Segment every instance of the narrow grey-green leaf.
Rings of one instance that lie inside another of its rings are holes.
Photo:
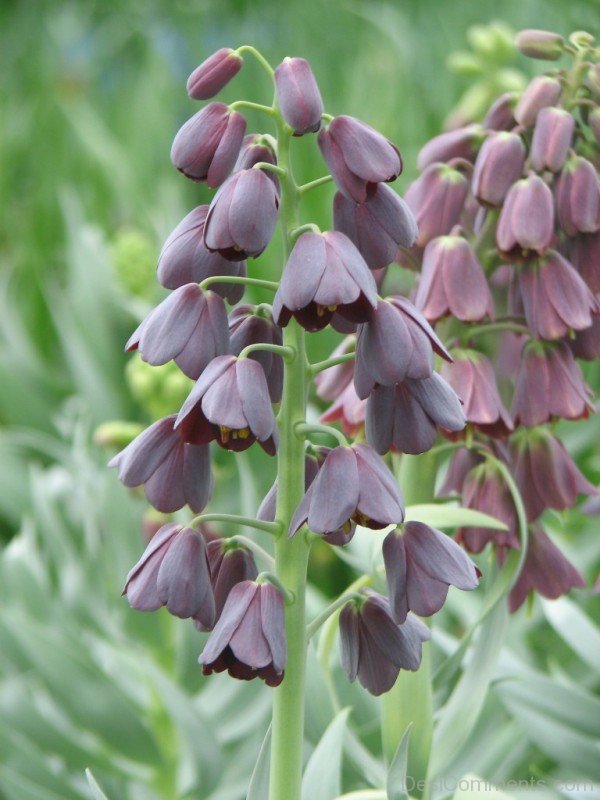
[[[329,725],[311,756],[306,767],[302,784],[302,800],[334,800],[341,792],[341,772],[343,748],[347,721],[350,709],[346,708],[339,712]]]
[[[555,601],[542,600],[542,608],[547,620],[557,633],[595,673],[600,662],[600,629],[586,613],[570,599],[565,596]]]
[[[271,725],[269,725],[260,749],[256,763],[252,773],[246,797],[246,800],[267,800],[269,791],[270,752],[271,740]]]
[[[389,769],[386,782],[387,796],[388,800],[409,800],[406,786],[406,782],[408,759],[409,739],[412,723],[408,726],[401,740]]]
[[[483,527],[498,530],[507,530],[506,524],[487,514],[473,509],[447,504],[418,504],[407,506],[405,513],[405,521],[420,521],[435,528],[444,529],[466,526],[472,526]]]
[[[95,800],[109,800],[107,796],[100,787],[95,778],[92,772],[89,768],[86,768],[85,772],[88,784],[90,788],[91,793],[91,797]]]

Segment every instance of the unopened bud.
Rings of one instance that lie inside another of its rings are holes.
[[[187,92],[190,97],[197,100],[203,100],[211,98],[219,92],[240,70],[243,64],[243,58],[230,48],[222,48],[209,57],[192,72],[187,81]]]
[[[277,97],[281,112],[285,120],[292,128],[297,136],[318,131],[321,124],[321,116],[324,110],[322,99],[316,81],[309,64],[305,59],[287,57],[275,70],[275,81]]]
[[[523,93],[520,98],[515,109],[514,115],[517,122],[525,127],[531,127],[535,122],[539,111],[543,108],[554,105],[557,103],[561,93],[561,85],[556,79],[545,76],[538,76],[532,80]]]
[[[541,109],[537,117],[530,152],[531,166],[538,171],[549,170],[557,173],[565,163],[571,144],[575,127],[575,119],[571,114],[563,109],[551,107]]]
[[[557,60],[564,54],[564,38],[558,34],[548,31],[533,29],[528,29],[520,32],[516,38],[516,45],[518,50],[524,55],[531,58],[546,60]]]

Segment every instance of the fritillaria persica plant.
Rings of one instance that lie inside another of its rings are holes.
[[[172,162],[187,177],[217,190],[210,205],[194,208],[168,238],[159,259],[158,279],[172,293],[144,319],[126,345],[153,366],[173,361],[195,384],[178,413],[155,422],[111,461],[126,487],[143,486],[150,503],[167,514],[187,506],[199,515],[185,524],[167,523],[155,535],[127,578],[124,592],[133,608],[150,612],[161,607],[211,633],[199,659],[205,674],[224,671],[241,680],[262,679],[273,691],[269,800],[299,800],[303,765],[303,719],[307,641],[325,623],[339,626],[341,664],[348,678],[378,696],[394,688],[401,671],[417,671],[431,630],[421,619],[440,611],[450,586],[474,590],[481,574],[461,545],[425,520],[406,514],[401,484],[411,503],[432,501],[439,455],[454,450],[440,493],[461,493],[465,507],[457,540],[474,554],[492,542],[505,589],[515,610],[533,589],[553,598],[582,580],[536,522],[545,508],[568,508],[580,493],[594,492],[547,424],[559,417],[580,418],[591,412],[589,395],[575,358],[597,358],[600,332],[595,294],[600,287],[600,194],[596,169],[600,136],[600,74],[588,65],[593,44],[582,34],[568,46],[557,35],[526,31],[520,36],[521,50],[541,59],[573,54],[573,67],[536,78],[520,98],[500,97],[482,124],[443,134],[424,147],[419,160],[422,173],[402,200],[389,185],[403,170],[398,148],[363,120],[326,114],[315,77],[304,58],[287,58],[274,69],[251,47],[218,50],[191,74],[187,86],[191,99],[209,100],[236,76],[247,53],[256,58],[275,87],[273,104],[209,102],[180,128],[171,149]],[[276,464],[276,481],[253,518],[204,511],[214,490],[209,451],[212,444],[237,453],[257,443]],[[313,621],[306,620],[305,596],[310,545],[320,538],[336,549],[349,545],[358,528],[379,543],[380,559]],[[328,173],[300,186],[293,175],[292,152],[296,137],[314,135]],[[301,197],[332,180],[336,186],[330,231],[301,217]],[[279,225],[286,255],[279,282],[252,276],[252,263],[267,247]],[[307,360],[306,336],[330,327],[347,336],[329,359],[312,364]],[[387,289],[385,268],[397,260],[421,271],[411,299]],[[496,384],[493,335],[500,336],[507,373],[517,380],[510,414]],[[384,702],[384,744],[389,757],[401,738],[393,732],[396,709],[392,691]],[[307,402],[314,385],[318,396],[332,404],[318,424],[307,421]],[[248,285],[272,291],[273,304],[237,305]],[[245,525],[273,536],[275,558],[238,531]],[[260,111],[271,128],[268,133],[248,133],[244,110]],[[203,522],[226,522],[229,537],[208,537]],[[527,522],[535,523],[527,556]],[[440,433],[451,441],[432,449]],[[503,317],[494,318],[500,303],[508,304]]]

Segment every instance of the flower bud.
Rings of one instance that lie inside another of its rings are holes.
[[[521,178],[525,161],[526,153],[525,147],[519,134],[506,132],[498,132],[490,135],[483,144],[476,160],[471,184],[472,192],[480,203],[494,207],[501,205],[510,187]]]
[[[243,64],[243,58],[230,48],[221,48],[202,63],[191,73],[187,81],[187,91],[190,98],[198,100],[205,100],[213,97],[239,72]]]
[[[511,130],[516,126],[516,122],[514,118],[514,111],[517,101],[517,94],[513,92],[506,92],[499,97],[489,108],[483,121],[483,128],[493,131],[507,131]]]
[[[434,163],[427,167],[420,177],[410,185],[405,195],[405,200],[415,217],[419,232],[416,244],[422,247],[437,236],[448,234],[459,221],[468,192],[469,184],[464,175],[452,166],[440,163]]]
[[[238,156],[246,128],[246,121],[242,115],[237,112],[231,112],[225,104],[214,102],[203,108],[180,128],[173,142],[171,150],[171,161],[185,175],[195,181],[206,181],[209,187],[216,188],[224,181],[231,172]]]
[[[522,54],[530,58],[553,61],[559,59],[564,53],[564,38],[558,34],[543,30],[529,29],[518,32],[515,43],[518,49]]]
[[[554,205],[551,191],[544,181],[537,175],[531,175],[527,178],[522,179],[513,185],[508,192],[500,216],[496,232],[497,247],[504,253],[518,255],[522,251],[532,250],[541,253],[551,245],[554,237]]]
[[[473,124],[461,128],[440,134],[427,142],[419,152],[417,160],[417,166],[420,172],[431,164],[437,162],[446,162],[456,158],[472,161],[484,137],[483,128],[477,124]]]
[[[258,573],[254,558],[250,550],[244,546],[226,538],[219,537],[207,543],[207,554],[210,571],[210,579],[213,589],[215,604],[215,622],[219,619],[228,597],[234,586],[244,581],[253,580],[257,577]]]
[[[571,114],[563,109],[552,107],[548,107],[540,110],[537,116],[530,151],[530,157],[532,168],[538,171],[549,170],[557,173],[565,163],[571,144],[575,127],[575,120]]]
[[[555,186],[555,192],[558,220],[561,227],[568,236],[574,236],[578,233],[595,233],[600,227],[600,187],[596,171],[591,162],[580,156],[574,156],[568,160],[559,176]]]
[[[275,324],[270,313],[262,313],[263,310],[253,306],[243,305],[233,310],[229,316],[230,354],[239,356],[243,349],[250,345],[261,343],[282,345],[282,332]],[[283,361],[280,355],[264,350],[259,350],[251,353],[249,358],[259,363],[263,368],[269,389],[270,398],[273,403],[280,402],[283,386]]]
[[[554,105],[558,102],[561,92],[561,86],[558,80],[545,76],[538,76],[533,79],[520,97],[515,109],[514,115],[517,122],[527,128],[533,126],[536,120],[538,112],[543,108]]]
[[[504,531],[472,526],[459,528],[456,535],[456,541],[464,545],[469,552],[480,553],[490,541],[497,547],[519,548],[517,513],[510,491],[502,474],[496,465],[490,462],[484,462],[471,470],[466,477],[462,492],[462,504],[466,507],[485,513],[505,523],[508,529]]]
[[[318,131],[321,125],[321,116],[324,110],[322,99],[316,81],[309,64],[305,59],[296,57],[292,58],[287,57],[275,70],[275,85],[278,104],[284,119],[293,130],[296,136]]]

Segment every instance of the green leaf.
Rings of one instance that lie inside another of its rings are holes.
[[[270,752],[271,742],[271,724],[269,727],[263,740],[255,766],[250,779],[246,800],[267,800],[269,791]]]
[[[311,756],[306,767],[302,784],[302,800],[334,800],[341,792],[341,774],[343,747],[348,716],[351,708],[345,708],[339,712],[329,725],[320,741]]]
[[[95,800],[109,800],[106,794],[102,790],[96,780],[93,774],[89,768],[86,768],[85,773],[87,780],[89,786],[91,791],[91,797]]]
[[[583,610],[567,597],[563,597],[555,601],[542,601],[542,608],[547,620],[558,634],[573,650],[595,673],[600,662],[600,628],[587,616]]]
[[[408,726],[401,740],[391,764],[388,772],[386,784],[387,796],[388,800],[409,800],[406,788],[406,781],[408,761],[409,738],[412,726],[412,722]]]
[[[444,529],[466,526],[472,526],[483,527],[498,530],[507,530],[506,524],[491,516],[479,511],[449,504],[419,504],[407,506],[405,514],[405,521],[420,521],[435,528]]]

